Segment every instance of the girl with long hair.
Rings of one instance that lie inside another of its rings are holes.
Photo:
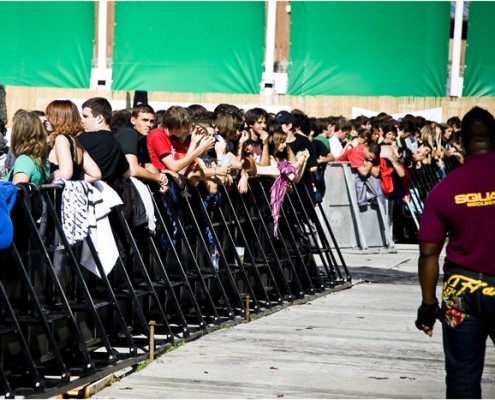
[[[11,181],[15,184],[20,183],[30,183],[43,184],[48,182],[50,170],[47,158],[47,133],[39,117],[34,113],[22,110],[15,115],[13,120],[11,138],[11,150],[16,159],[12,169],[4,179]]]
[[[95,181],[101,179],[101,173],[99,167],[79,142],[74,138],[84,131],[82,125],[80,114],[75,104],[69,100],[54,100],[46,107],[46,115],[53,129],[48,138],[49,152],[48,159],[50,163],[51,175],[52,179],[60,178],[70,180],[78,180]]]

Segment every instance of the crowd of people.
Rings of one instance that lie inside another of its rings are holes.
[[[443,124],[410,115],[397,119],[383,112],[371,118],[361,116],[353,119],[337,116],[314,118],[299,110],[270,113],[261,107],[244,110],[230,104],[219,104],[212,112],[197,103],[187,107],[173,106],[165,110],[154,110],[149,104],[140,104],[131,109],[113,110],[108,99],[97,97],[86,100],[80,110],[71,100],[54,100],[42,111],[17,110],[13,118],[10,135],[6,135],[5,122],[1,122],[0,148],[3,179],[13,182],[49,183],[56,179],[112,182],[133,177],[146,183],[165,196],[187,195],[187,187],[200,185],[211,198],[217,195],[219,185],[236,185],[241,193],[247,192],[249,179],[256,176],[268,176],[274,179],[271,202],[274,209],[280,206],[284,196],[295,185],[306,189],[314,205],[322,201],[326,191],[325,170],[328,162],[348,161],[355,174],[359,205],[370,204],[376,197],[390,216],[395,201],[400,200],[408,191],[408,170],[421,168],[425,164],[435,163],[444,172],[446,159],[462,165],[464,158],[460,134],[460,120],[455,116]]]
[[[219,104],[213,112],[196,103],[186,107],[177,106],[155,111],[149,104],[139,104],[131,109],[113,110],[108,99],[97,97],[86,100],[80,110],[71,100],[54,100],[42,111],[19,110],[15,113],[9,135],[4,121],[0,121],[0,158],[2,179],[13,184],[63,182],[81,181],[92,184],[103,182],[114,188],[122,196],[130,182],[148,185],[153,193],[163,199],[163,207],[171,225],[170,239],[175,242],[173,219],[179,217],[181,198],[192,195],[188,192],[194,186],[202,189],[206,201],[215,202],[220,193],[219,187],[236,185],[240,194],[248,193],[250,179],[263,176],[272,179],[270,194],[275,238],[278,217],[285,195],[295,190],[305,192],[309,210],[322,201],[327,191],[340,189],[326,186],[325,172],[328,163],[348,162],[354,176],[358,206],[383,205],[386,214],[390,219],[395,204],[404,200],[410,189],[409,178],[415,171],[434,164],[439,180],[446,177],[428,196],[419,230],[419,273],[422,295],[416,326],[430,336],[437,318],[443,322],[447,378],[447,397],[480,398],[486,337],[494,337],[493,302],[495,283],[490,232],[493,215],[493,180],[490,175],[495,149],[495,118],[485,110],[474,107],[461,121],[453,116],[444,124],[409,115],[396,119],[384,112],[370,118],[362,116],[352,119],[337,117],[313,118],[298,110],[270,113],[261,107],[243,110],[232,104]],[[441,310],[436,295],[440,253],[448,237]],[[161,246],[166,250],[172,244],[164,241]],[[459,167],[452,175],[446,176],[455,167]],[[102,249],[110,245],[105,238]]]

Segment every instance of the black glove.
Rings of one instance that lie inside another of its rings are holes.
[[[423,330],[424,325],[432,330],[437,318],[440,319],[442,311],[437,303],[426,305],[428,304],[422,304],[418,309],[417,319],[415,322],[416,327],[420,330]]]

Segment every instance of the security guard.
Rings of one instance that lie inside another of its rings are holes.
[[[426,200],[418,236],[420,253],[418,264],[418,271],[422,294],[422,303],[418,310],[416,326],[431,337],[436,318],[442,320],[446,375],[447,398],[481,398],[481,382],[488,335],[495,342],[495,143],[495,118],[486,110],[475,106],[462,118],[461,133],[467,156],[464,164],[452,172],[433,189]],[[447,238],[441,308],[440,310],[436,295],[436,288],[439,275],[439,256]]]

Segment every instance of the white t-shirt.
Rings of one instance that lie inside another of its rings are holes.
[[[341,155],[343,148],[343,147],[339,139],[334,135],[335,136],[330,137],[329,139],[330,147],[330,151],[335,158],[339,157]]]

